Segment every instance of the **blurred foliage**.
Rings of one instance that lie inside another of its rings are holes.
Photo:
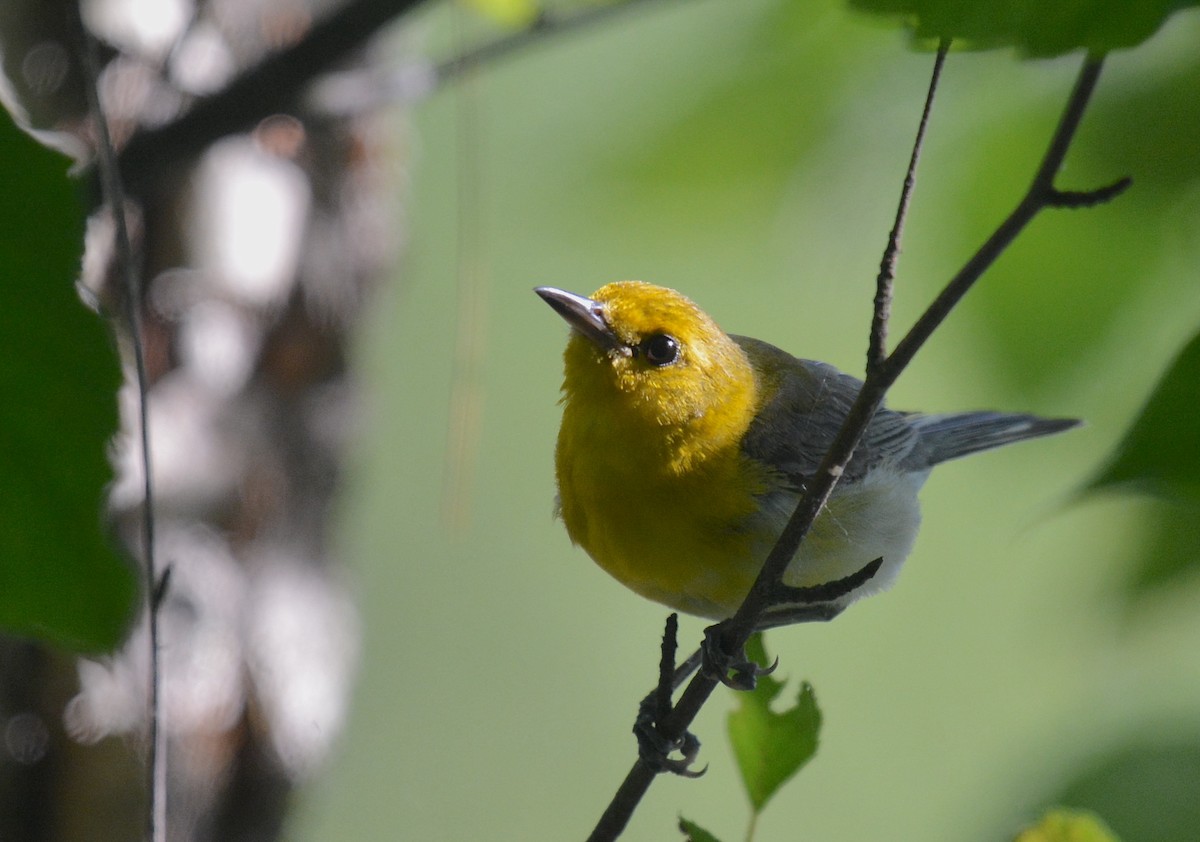
[[[1024,830],[1015,837],[1014,842],[1119,842],[1116,836],[1109,830],[1098,816],[1086,811],[1062,809],[1056,809],[1050,811],[1035,825]]]
[[[619,227],[629,224],[629,213],[638,217],[670,214],[674,225],[685,227],[717,226],[732,233],[760,231],[786,194],[790,174],[821,139],[819,116],[840,105],[837,85],[813,84],[806,74],[813,62],[845,60],[849,45],[821,38],[823,11],[804,3],[774,3],[747,20],[710,58],[711,65],[697,69],[701,76],[687,108],[670,111],[674,119],[649,132],[619,157],[603,153],[592,163],[598,178],[637,185],[637,204],[618,201],[596,207],[599,223]],[[721,204],[710,201],[715,194],[723,197]]]
[[[975,49],[1014,47],[1031,56],[1052,56],[1079,49],[1097,53],[1136,46],[1155,33],[1169,16],[1177,10],[1196,5],[1195,0],[1071,0],[1067,2],[1031,3],[1026,0],[995,0],[988,2],[973,0],[851,0],[853,6],[871,12],[899,17],[918,39],[954,38]]]
[[[727,721],[728,732],[744,785],[754,813],[759,813],[780,787],[803,767],[816,754],[821,723],[821,715],[812,686],[805,681],[801,684],[796,703],[782,712],[775,712],[771,706],[784,688],[784,683],[769,675],[759,676],[755,690],[737,693],[738,707],[729,714]],[[747,644],[746,652],[751,661],[765,667],[772,663],[765,651],[762,633],[756,633]]]
[[[1087,808],[1101,814],[1114,833],[1124,842],[1194,842],[1200,823],[1200,801],[1197,797],[1197,784],[1200,780],[1200,741],[1170,742],[1137,742],[1110,749],[1096,757],[1054,796],[1053,802]]]
[[[1169,367],[1104,467],[1085,485],[1084,492],[1123,491],[1152,495],[1158,500],[1145,516],[1148,539],[1130,561],[1126,585],[1130,597],[1142,598],[1185,583],[1200,570],[1200,413],[1200,335],[1193,338]]]
[[[1195,412],[1200,403],[1200,335],[1193,338],[1169,367],[1115,452],[1111,460],[1087,486],[1090,491],[1115,488],[1138,491],[1200,504],[1200,416]]]
[[[0,117],[0,181],[0,375],[0,509],[0,626],[83,650],[108,650],[120,641],[130,616],[136,583],[127,565],[117,556],[102,527],[102,502],[112,471],[107,456],[109,441],[116,428],[119,367],[103,321],[84,307],[71,283],[78,275],[83,233],[82,211],[74,188],[67,178],[67,159],[42,147],[2,113]]]
[[[1133,599],[1153,599],[1175,588],[1181,588],[1193,581],[1200,566],[1200,505],[1188,500],[1161,500],[1150,506],[1142,517],[1147,537],[1128,561],[1128,571],[1125,582],[1126,594]]]
[[[1062,371],[1085,367],[1097,348],[1110,341],[1147,293],[1147,281],[1183,249],[1181,215],[1196,214],[1196,186],[1200,181],[1200,157],[1194,153],[1200,134],[1200,98],[1186,93],[1200,88],[1200,52],[1192,52],[1159,73],[1140,75],[1116,85],[1119,68],[1106,67],[1093,105],[1081,129],[1082,142],[1073,149],[1058,183],[1067,189],[1085,189],[1131,174],[1134,186],[1112,206],[1044,214],[1015,242],[977,292],[987,340],[995,345],[994,365],[1014,383],[1050,384]],[[960,146],[962,160],[948,164],[963,178],[962,189],[951,198],[965,230],[979,237],[996,224],[996,207],[1012,199],[1025,182],[1010,175],[1030,166],[1045,139],[1033,129],[1047,130],[1057,115],[1057,102],[1041,102],[1017,115],[1004,111],[981,116],[980,134],[988,138],[987,143]],[[1187,296],[1188,282],[1181,275],[1175,279],[1177,295]],[[1111,375],[1102,370],[1093,375],[1102,381]]]

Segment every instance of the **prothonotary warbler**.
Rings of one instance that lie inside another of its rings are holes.
[[[799,359],[761,340],[727,334],[688,298],[673,290],[637,281],[610,283],[588,297],[545,286],[535,290],[572,328],[564,355],[563,416],[555,453],[559,512],[572,541],[582,547],[603,569],[637,593],[678,610],[716,620],[734,614],[859,392],[862,382],[820,362]],[[891,585],[913,545],[920,520],[917,494],[933,465],[968,454],[1068,429],[1079,421],[993,412],[925,414],[879,409],[823,511],[786,571],[783,585],[808,588],[846,578],[880,558],[878,573],[818,614],[830,617],[855,599]],[[778,606],[764,620],[763,626],[790,622],[788,606]],[[799,608],[794,617],[812,620],[812,612]]]

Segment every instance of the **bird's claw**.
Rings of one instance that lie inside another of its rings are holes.
[[[687,730],[678,738],[667,738],[659,728],[656,715],[657,709],[652,696],[642,702],[633,730],[638,742],[639,760],[655,773],[665,772],[689,778],[698,778],[706,773],[707,766],[699,770],[690,769],[700,750],[700,740]],[[670,757],[675,752],[680,753],[678,758]]]
[[[824,603],[830,603],[829,607],[835,616],[840,610],[831,604],[848,595],[871,580],[877,574],[883,563],[883,557],[872,561],[845,577],[818,585],[798,587],[777,583],[772,590],[772,605],[784,604],[811,605],[819,608]]]
[[[751,691],[756,689],[758,677],[772,674],[777,668],[779,662],[777,656],[772,664],[766,667],[761,666],[748,659],[742,660],[731,665],[730,674],[721,680],[724,685],[732,689],[740,691]]]
[[[747,657],[743,648],[736,653],[730,652],[726,644],[724,624],[720,623],[705,629],[703,642],[701,646],[703,657],[701,668],[705,675],[720,682],[731,689],[742,691],[749,691],[755,689],[758,677],[771,674],[778,667],[778,658],[769,666],[762,666],[752,661]]]

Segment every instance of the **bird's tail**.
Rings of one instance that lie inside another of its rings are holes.
[[[1054,419],[1025,414],[1011,414],[984,411],[953,414],[915,415],[909,421],[919,432],[925,456],[929,466],[971,454],[1023,440],[1058,433],[1077,426],[1082,422],[1077,419]]]

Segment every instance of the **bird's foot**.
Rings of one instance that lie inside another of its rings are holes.
[[[641,702],[633,730],[638,743],[639,760],[655,773],[669,773],[695,779],[706,773],[707,767],[697,770],[691,769],[700,749],[700,741],[690,731],[684,731],[679,737],[671,738],[663,734],[658,722],[670,711],[662,711],[657,702],[656,694],[652,693]],[[678,751],[679,757],[671,757]]]
[[[749,659],[743,646],[732,652],[726,634],[726,622],[721,622],[705,629],[703,642],[701,648],[703,655],[701,669],[704,674],[735,690],[746,691],[756,688],[758,677],[771,674],[778,667],[778,658],[769,666],[762,666]]]
[[[771,604],[776,605],[811,605],[815,607],[825,607],[821,604],[832,603],[847,595],[868,582],[877,574],[883,562],[881,556],[853,573],[843,578],[813,586],[799,587],[788,586],[781,583],[776,585],[771,594]]]
[[[658,682],[654,690],[643,699],[639,707],[633,730],[637,740],[640,761],[656,774],[666,772],[687,777],[699,777],[706,770],[694,771],[690,768],[700,749],[700,741],[687,730],[672,737],[664,732],[664,726],[673,709],[672,695],[676,687],[676,668],[675,657],[677,645],[678,617],[673,613],[667,617],[662,641]],[[689,658],[684,667],[694,660]],[[695,667],[685,669],[685,674]],[[677,752],[680,757],[671,757]]]
[[[770,607],[761,616],[756,626],[757,631],[807,622],[826,622],[838,616],[845,608],[847,603],[840,600],[872,579],[881,567],[883,559],[879,558],[865,565],[857,571],[844,578],[814,586],[794,587],[780,583],[775,585],[770,594]]]

